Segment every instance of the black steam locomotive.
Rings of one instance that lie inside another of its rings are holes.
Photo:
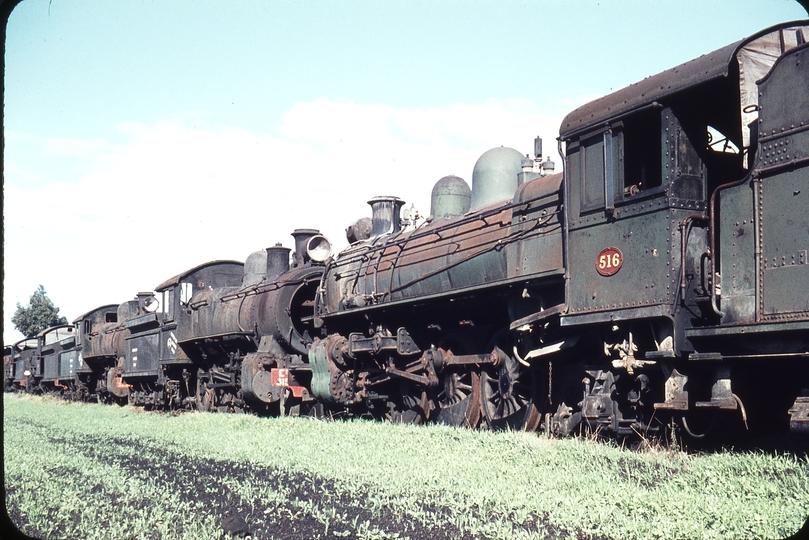
[[[430,217],[401,216],[404,202],[395,197],[371,198],[372,217],[359,220],[347,229],[350,247],[331,257],[328,242],[314,230],[295,231],[296,247],[290,266],[289,250],[278,246],[251,255],[245,264],[222,260],[198,266],[163,283],[152,292],[119,306],[107,306],[12,346],[5,384],[159,408],[237,411],[248,409],[270,414],[347,414],[413,422],[433,420],[459,426],[523,429],[566,435],[584,428],[625,436],[661,432],[667,425],[699,438],[716,426],[743,426],[809,433],[809,44],[809,20],[781,24],[590,103],[566,115],[559,132],[559,150],[565,160],[564,174],[551,174],[537,138],[533,160],[510,148],[493,148],[475,163],[471,189],[460,177],[444,177],[434,187]]]

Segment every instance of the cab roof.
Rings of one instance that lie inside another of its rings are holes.
[[[155,288],[155,291],[159,292],[168,289],[177,285],[185,278],[205,268],[223,265],[236,265],[243,267],[244,263],[232,260],[220,260],[204,263],[199,265],[177,275],[164,282]]]
[[[574,110],[565,117],[560,127],[560,140],[567,140],[616,118],[626,115],[671,95],[720,77],[727,77],[731,66],[740,51],[750,44],[769,35],[782,36],[781,31],[793,29],[798,30],[809,25],[809,20],[798,20],[779,24],[763,30],[751,36],[653,76],[648,77],[623,89],[588,103]],[[804,37],[809,38],[804,31]]]

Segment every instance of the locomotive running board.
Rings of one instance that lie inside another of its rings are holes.
[[[687,338],[704,338],[722,336],[748,335],[761,333],[768,334],[775,332],[800,332],[809,330],[809,321],[786,321],[746,324],[730,325],[715,327],[702,327],[686,329],[685,332]]]
[[[527,325],[544,320],[553,316],[560,315],[565,309],[565,304],[559,304],[552,307],[521,318],[516,320],[510,324],[510,330],[515,330],[525,325]]]

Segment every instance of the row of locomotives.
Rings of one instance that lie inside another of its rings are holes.
[[[58,393],[70,398],[77,397],[82,393],[77,384],[77,375],[83,369],[76,345],[74,325],[57,325],[44,330],[34,337],[26,338],[7,348],[9,359],[8,359],[5,388],[12,390],[21,390],[31,393]]]
[[[117,385],[110,383],[110,369],[123,362],[123,342],[120,338],[122,326],[115,323],[126,304],[102,306],[78,318],[70,325],[59,325],[45,329],[35,337],[27,338],[5,348],[4,363],[6,369],[5,390],[21,390],[34,393],[57,393],[68,399],[83,401],[89,400],[108,401],[114,399],[126,401],[127,387],[120,384],[120,375]],[[109,388],[115,389],[111,395]]]
[[[38,342],[38,349],[34,359],[34,377],[39,383],[39,390],[44,393],[57,393],[63,395],[69,399],[75,399],[84,397],[84,390],[79,380],[79,373],[86,368],[81,361],[80,352],[76,345],[76,335],[74,326],[69,324],[51,327],[44,330],[37,336]]]
[[[564,436],[584,429],[621,436],[658,436],[673,430],[698,440],[712,431],[767,429],[806,431],[809,335],[807,243],[807,159],[809,155],[806,50],[807,22],[781,24],[572,111],[561,125],[559,147],[565,158],[564,174],[549,174],[537,139],[534,161],[509,148],[490,149],[474,166],[471,190],[459,177],[445,177],[434,187],[431,215],[420,224],[405,228],[399,215],[404,202],[394,197],[373,198],[370,225],[357,222],[349,228],[350,246],[328,262],[315,303],[314,326],[320,330],[309,351],[313,394],[329,406],[393,420],[419,422],[430,419],[455,425],[537,430]]]
[[[566,116],[559,134],[565,149],[565,219],[566,301],[557,323],[565,335],[592,335],[572,359],[548,358],[551,430],[566,433],[579,424],[620,434],[657,432],[667,424],[694,440],[717,432],[728,442],[732,433],[806,432],[809,425],[809,261],[806,256],[809,245],[809,63],[809,21],[799,21],[776,26],[579,108]],[[556,387],[556,373],[577,366],[579,392]],[[534,335],[538,326],[533,322],[521,330]]]
[[[296,248],[290,259],[290,249],[279,244],[251,254],[245,263],[217,261],[200,265],[169,280],[155,289],[162,297],[163,312],[159,315],[150,313],[127,322],[131,332],[128,339],[124,381],[130,385],[130,403],[166,407],[195,408],[201,411],[240,412],[247,409],[264,414],[309,414],[320,410],[308,390],[311,374],[305,353],[311,340],[311,315],[314,298],[326,258],[330,255],[330,243],[315,229],[298,229],[293,233]]]

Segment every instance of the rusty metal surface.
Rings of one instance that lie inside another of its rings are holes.
[[[12,346],[12,361],[14,364],[14,382],[20,386],[24,386],[26,380],[30,377],[24,373],[29,370],[33,375],[34,367],[34,359],[37,355],[38,339],[34,338],[27,338],[19,341]]]
[[[39,342],[37,354],[41,367],[42,382],[52,382],[59,378],[59,361],[61,353],[66,350],[74,348],[76,344],[76,339],[75,328],[71,325],[61,325],[43,330],[37,337]]]
[[[562,258],[559,192],[561,174],[528,182],[517,194],[513,202],[491,206],[480,211],[459,217],[450,217],[409,232],[375,238],[368,242],[351,246],[329,265],[318,314],[325,316],[347,310],[359,310],[381,304],[455,293],[544,272],[562,270]]]
[[[311,312],[316,289],[323,270],[322,266],[305,265],[269,279],[258,285],[247,287],[228,287],[200,292],[191,299],[186,309],[178,318],[178,339],[181,344],[224,336],[272,336],[282,344],[301,354],[305,353],[308,339],[303,336],[309,329],[309,324],[301,320]]]
[[[809,397],[802,396],[804,397],[798,397],[788,412],[790,416],[790,429],[792,433],[809,436]]]
[[[112,304],[101,306],[75,319],[73,323],[77,330],[77,346],[81,349],[84,360],[92,363],[101,360],[114,359],[123,355],[125,338],[127,330],[123,323],[124,317],[119,323],[119,305]]]
[[[179,284],[183,279],[187,279],[192,276],[213,267],[217,267],[231,265],[243,267],[243,263],[238,261],[226,260],[221,260],[217,261],[212,261],[201,264],[177,275],[167,280],[156,287],[155,291],[160,292],[175,286]],[[226,286],[226,283],[221,283],[216,273],[211,273],[211,282],[206,284],[216,288]],[[199,287],[201,288],[205,286],[205,285]]]
[[[567,139],[582,131],[601,124],[611,118],[618,117],[653,103],[657,100],[675,93],[716,78],[727,76],[729,66],[739,48],[746,40],[741,40],[678,66],[657,74],[602,98],[591,102],[574,110],[565,117],[560,128],[560,139]]]

